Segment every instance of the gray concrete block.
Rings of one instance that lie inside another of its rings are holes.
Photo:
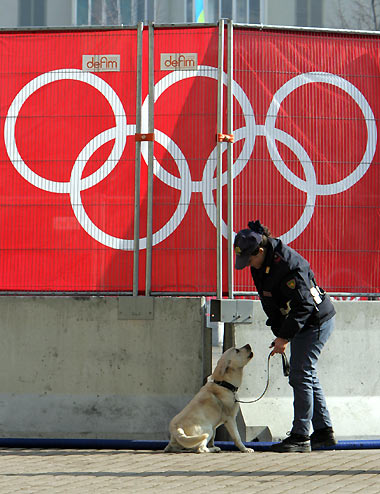
[[[322,352],[319,362],[319,377],[324,390],[336,435],[340,438],[374,438],[380,436],[380,422],[377,417],[380,406],[380,381],[378,377],[380,365],[380,357],[377,350],[380,343],[380,301],[334,301],[337,313],[334,331]],[[283,375],[280,355],[275,355],[270,361],[270,384],[267,392],[261,400],[252,404],[241,404],[241,412],[246,428],[266,425],[275,439],[284,438],[287,431],[291,429],[293,417],[293,395],[287,379]],[[246,401],[256,399],[264,390],[267,378],[267,359],[270,351],[269,346],[274,337],[270,330],[265,324],[267,318],[262,310],[260,302],[256,300],[254,311],[254,323],[247,325],[225,325],[225,336],[228,346],[250,344],[255,356],[245,369],[243,383],[239,390],[239,399]]]
[[[154,298],[154,317],[142,319],[120,319],[118,297],[0,297],[0,340],[0,437],[67,437],[145,439],[167,439],[170,419],[183,408],[198,391],[211,371],[211,330],[205,327],[205,300],[201,297],[186,298],[160,297]],[[142,296],[142,305],[148,301]]]

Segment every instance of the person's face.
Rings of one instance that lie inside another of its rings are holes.
[[[261,247],[260,246],[258,253],[255,255],[250,256],[249,261],[249,266],[254,268],[255,269],[260,269],[262,266],[264,262],[265,256],[265,249]]]

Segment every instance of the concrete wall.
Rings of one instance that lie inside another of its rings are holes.
[[[211,369],[211,330],[205,328],[205,302],[203,298],[176,298],[116,297],[0,297],[0,437],[151,439],[168,439],[168,422],[197,392]]]
[[[319,377],[325,392],[335,431],[339,438],[380,438],[380,356],[378,350],[380,343],[380,301],[367,301],[347,302],[339,301],[334,303],[337,312],[335,329],[324,349],[319,360]],[[293,416],[292,397],[292,389],[288,384],[288,379],[282,375],[281,357],[277,355],[270,359],[270,385],[265,397],[257,403],[240,405],[245,429],[241,431],[246,440],[251,440],[250,430],[256,433],[257,429],[268,427],[274,439],[285,437],[285,433],[291,429]],[[269,328],[265,326],[266,317],[259,302],[255,302],[254,323],[247,325],[235,325],[235,339],[238,347],[250,342],[255,354],[254,359],[247,365],[242,387],[239,392],[240,399],[253,399],[259,396],[264,389],[267,377],[267,358],[273,336]],[[232,331],[227,326],[226,332]]]
[[[168,439],[168,422],[199,390],[205,377],[211,373],[211,329],[205,328],[206,308],[204,298],[138,297],[0,297],[0,437],[147,439]],[[380,438],[380,357],[377,350],[380,342],[380,302],[368,302],[335,302],[337,311],[336,328],[320,358],[319,374],[327,398],[338,438]],[[266,396],[255,404],[241,404],[241,432],[246,441],[253,439],[252,434],[265,429],[276,439],[283,436],[292,426],[292,392],[286,378],[282,376],[281,358],[276,356],[270,361],[270,385]],[[265,387],[267,358],[272,337],[259,302],[255,302],[254,321],[251,325],[235,325],[236,345],[250,343],[255,353],[254,359],[247,366],[239,397],[248,400],[258,397]]]

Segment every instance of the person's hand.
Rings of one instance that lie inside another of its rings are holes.
[[[273,349],[270,355],[272,356],[277,353],[282,354],[285,352],[287,344],[289,343],[289,341],[285,339],[278,337],[272,342],[270,348],[274,348]]]

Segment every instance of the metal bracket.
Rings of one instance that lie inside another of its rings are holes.
[[[136,133],[135,136],[135,140],[136,142],[140,142],[151,141],[151,142],[155,140],[155,136],[154,133]]]
[[[211,299],[210,304],[210,321],[214,322],[235,323],[233,324],[245,323],[247,324],[253,322],[253,300],[237,299]]]
[[[233,143],[234,141],[234,135],[232,134],[226,134],[218,133],[217,136],[217,142],[228,142]]]

